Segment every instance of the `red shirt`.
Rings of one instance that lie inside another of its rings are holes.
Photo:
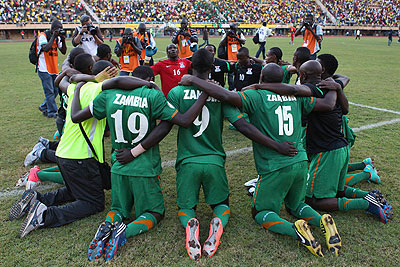
[[[188,71],[191,70],[191,62],[187,59],[180,59],[173,61],[166,59],[167,60],[160,61],[150,67],[153,69],[154,75],[160,74],[161,80],[161,84],[162,90],[165,96],[167,96],[170,90],[178,85],[183,75],[188,74]]]

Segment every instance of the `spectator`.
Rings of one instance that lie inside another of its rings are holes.
[[[54,80],[59,72],[58,63],[58,50],[60,50],[62,54],[66,54],[67,48],[65,42],[65,37],[61,22],[57,20],[53,20],[50,31],[40,33],[37,42],[37,49],[39,57],[38,64],[38,75],[41,80],[45,96],[44,102],[39,106],[39,110],[46,116],[49,118],[57,118],[57,106],[55,99],[58,93],[58,88],[54,84]]]
[[[320,51],[320,45],[322,41],[322,34],[323,36],[322,28],[321,26],[314,23],[314,15],[310,14],[307,14],[304,19],[301,27],[296,30],[295,35],[296,36],[303,34],[303,42],[302,46],[307,47],[310,51],[311,54],[310,59],[315,61],[317,53]]]
[[[88,15],[83,15],[80,20],[82,25],[76,27],[72,37],[72,43],[74,47],[79,46],[83,48],[85,52],[91,54],[92,56],[96,55],[98,45],[103,44],[103,39],[99,28],[92,25],[92,21]]]
[[[361,33],[359,29],[357,29],[356,32],[356,39],[355,37],[356,41],[358,38],[360,40]]]
[[[138,38],[133,36],[133,30],[130,28],[125,28],[122,37],[117,40],[116,45],[114,51],[119,58],[119,62],[121,66],[120,75],[125,76],[129,75],[139,64],[139,55],[141,54],[142,48],[141,43]]]

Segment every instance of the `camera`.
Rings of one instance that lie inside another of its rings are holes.
[[[236,35],[236,33],[230,30],[227,32],[227,36],[231,37],[235,37]]]
[[[66,35],[66,31],[64,29],[60,29],[59,31],[59,35]]]
[[[305,28],[306,27],[307,27],[311,26],[310,22],[306,21],[304,23]]]
[[[87,30],[91,33],[90,34],[94,35],[98,34],[97,33],[98,28],[97,27],[90,24],[86,25],[87,26]]]

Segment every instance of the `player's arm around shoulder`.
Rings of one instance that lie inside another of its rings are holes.
[[[85,82],[81,82],[76,85],[74,93],[74,96],[72,100],[71,107],[71,118],[72,122],[77,123],[79,123],[93,117],[89,107],[85,107],[82,111],[81,107],[80,98],[80,92],[81,88],[85,85]]]
[[[229,91],[217,84],[203,80],[192,75],[184,75],[181,80],[182,81],[178,84],[185,85],[194,85],[201,90],[211,96],[223,102],[227,102],[235,106],[240,108],[242,105],[242,101],[240,97],[236,92]]]
[[[168,106],[176,108],[177,112],[170,121],[171,122],[187,129],[193,122],[200,113],[207,100],[208,96],[205,92],[202,93],[191,107],[183,114],[178,112],[179,108],[179,103],[182,98],[182,92],[183,86],[179,86],[172,88],[167,97],[168,99]]]

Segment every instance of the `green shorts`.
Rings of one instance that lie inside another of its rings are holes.
[[[111,173],[112,197],[112,201],[111,210],[117,210],[122,214],[124,218],[131,218],[132,207],[134,204],[136,216],[137,217],[146,212],[155,212],[163,215],[165,211],[163,193],[161,187],[159,176],[153,177],[135,177],[115,174]]]
[[[308,172],[307,181],[307,191],[306,196],[309,197],[321,198],[336,197],[338,191],[344,191],[345,182],[350,154],[349,145],[335,150],[313,154],[311,157],[311,161]]]
[[[300,204],[304,202],[306,185],[307,165],[307,161],[302,161],[280,169],[260,176],[254,192],[252,205],[257,211],[270,210],[278,214],[280,213],[282,202],[284,201],[286,206],[291,210],[296,210]]]
[[[206,203],[210,205],[214,205],[220,203],[228,198],[229,194],[229,189],[228,182],[225,171],[225,168],[217,165],[211,164],[190,163],[186,163],[178,167],[176,182],[177,190],[177,203],[179,208],[184,209],[192,209],[198,204],[200,187],[203,186],[203,191]]]

